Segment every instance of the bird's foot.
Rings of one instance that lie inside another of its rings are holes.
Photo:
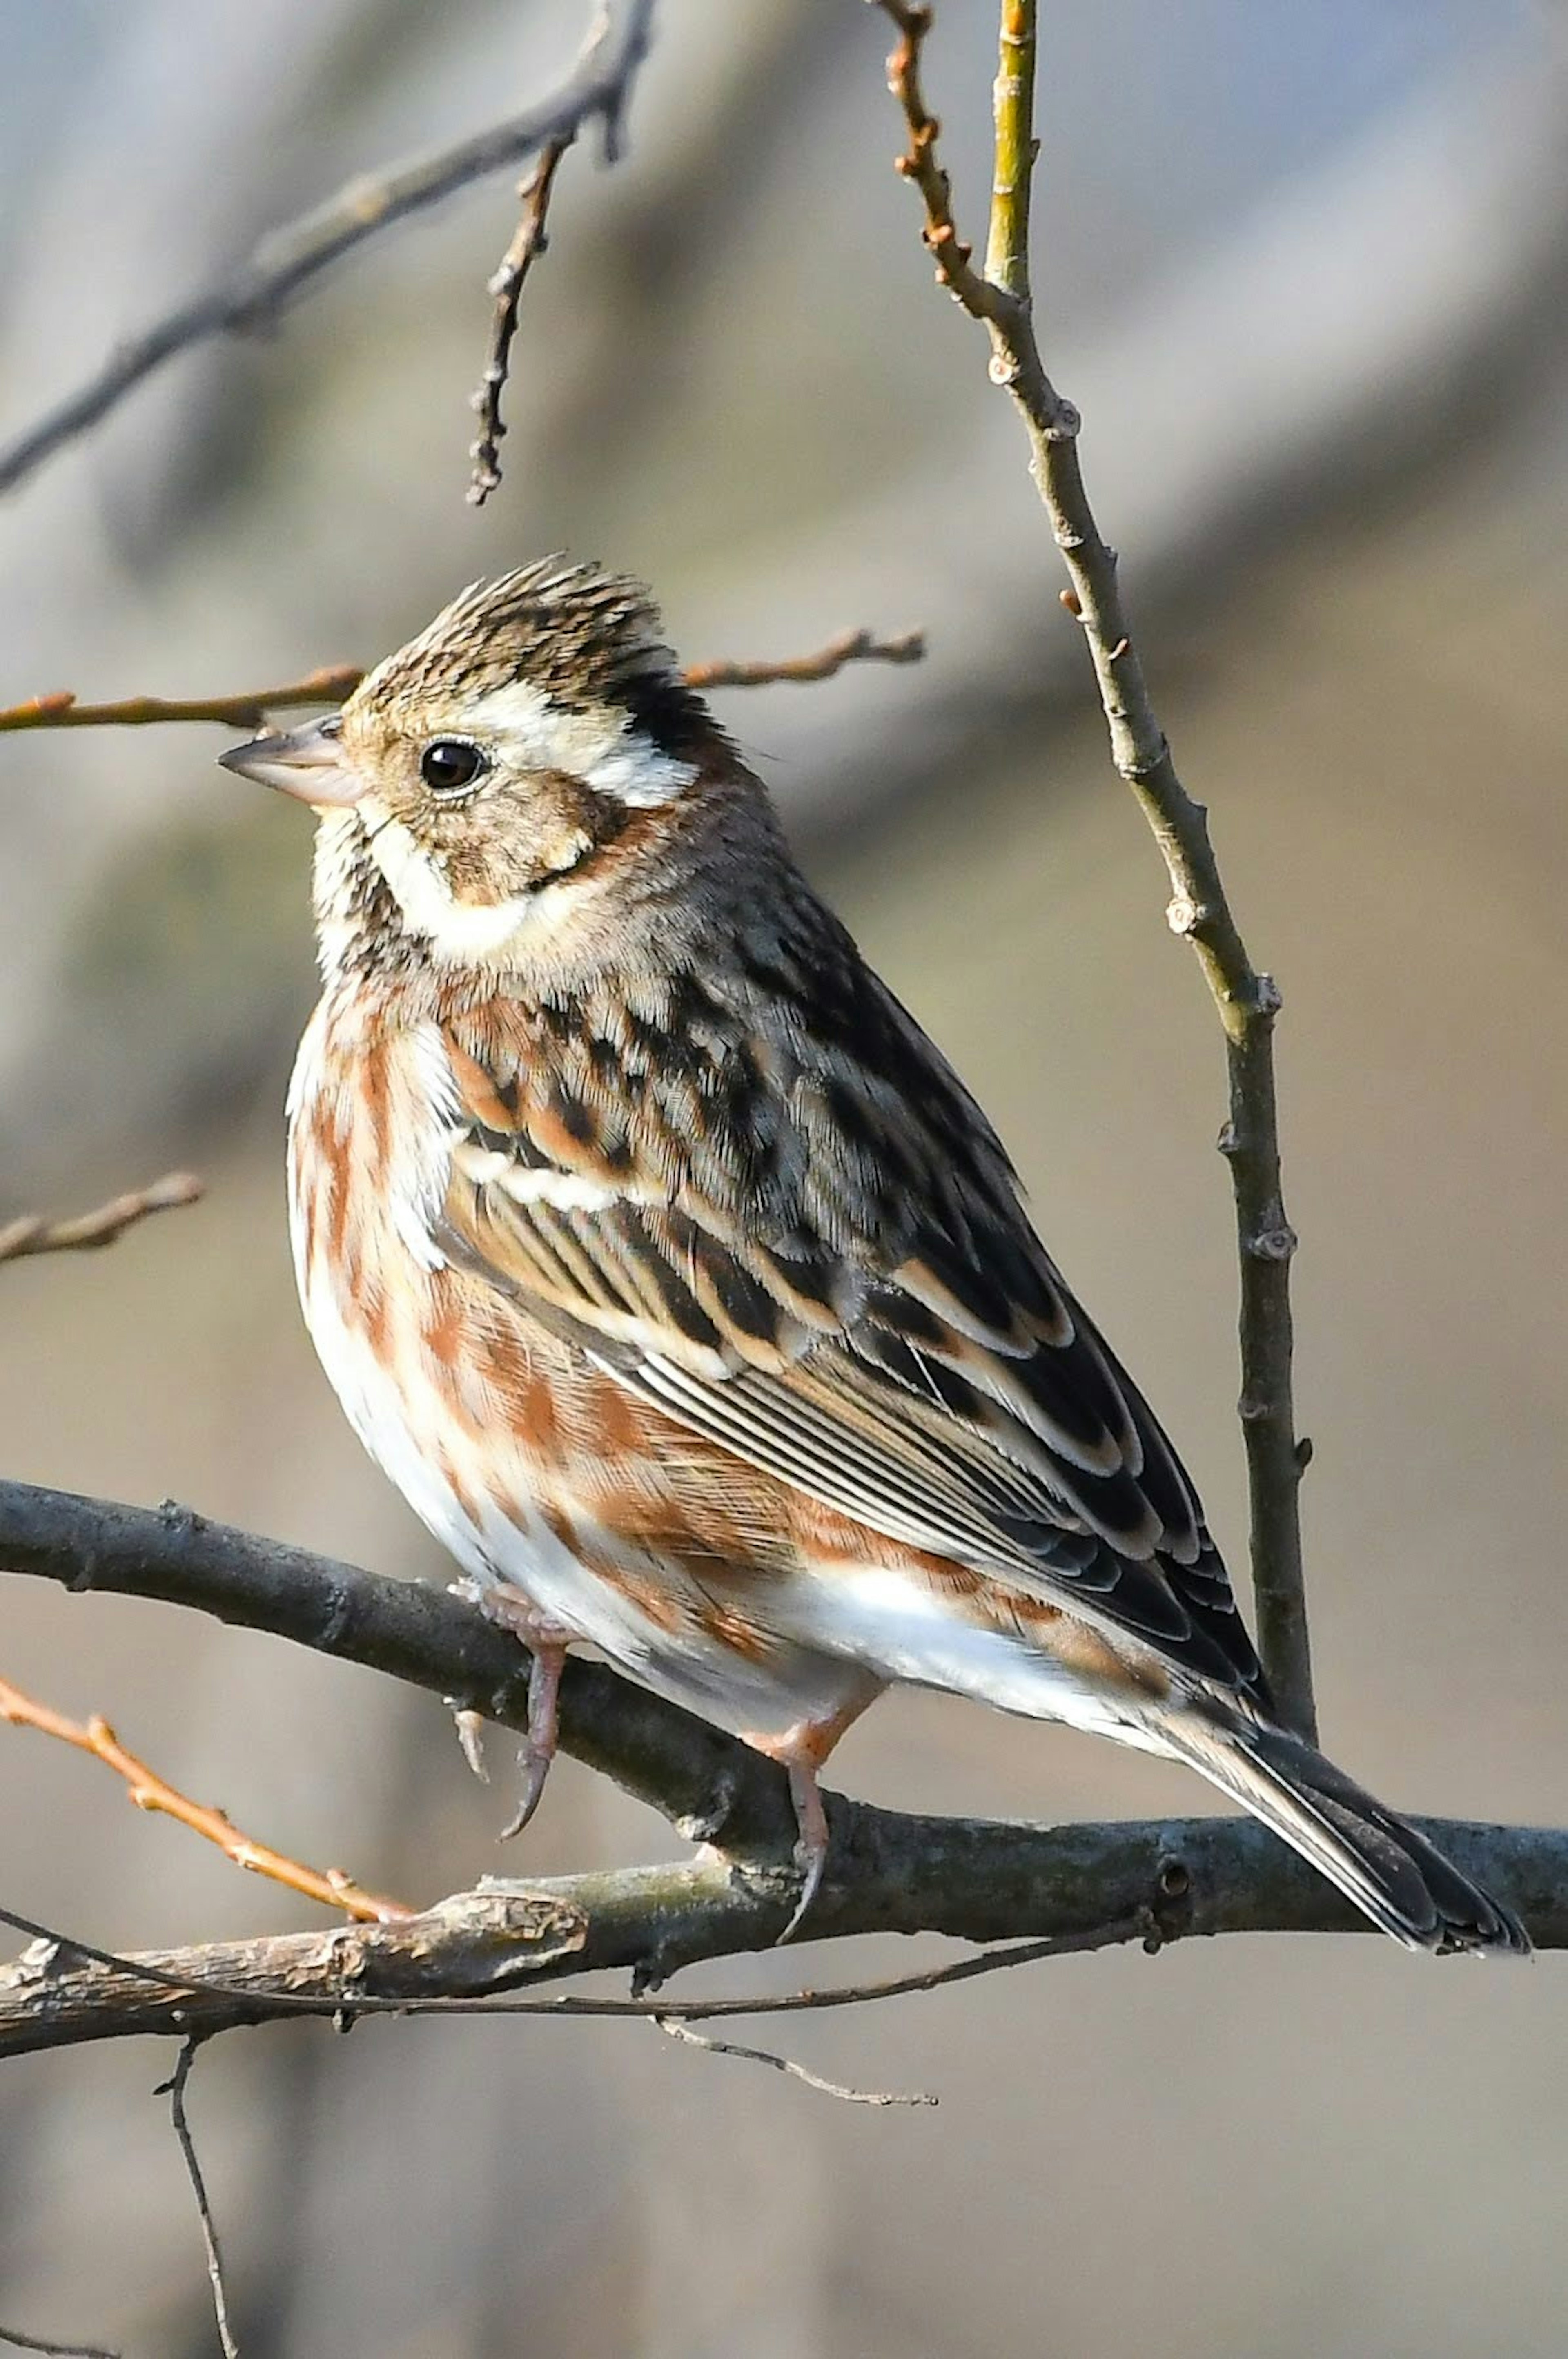
[[[792,1941],[817,1897],[826,1869],[829,1847],[829,1833],[815,1760],[797,1758],[785,1763],[798,1832],[793,1858],[802,1875],[802,1886],[794,1910],[774,1946],[781,1946]]]
[[[505,1587],[483,1587],[466,1581],[453,1586],[478,1605],[487,1618],[513,1634],[530,1652],[526,1732],[520,1756],[523,1784],[517,1808],[498,1839],[505,1842],[522,1832],[538,1808],[557,1747],[558,1692],[568,1648],[574,1636],[531,1603],[519,1591]]]

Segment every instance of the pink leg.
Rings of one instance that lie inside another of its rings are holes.
[[[521,1756],[523,1786],[517,1810],[499,1838],[503,1841],[517,1835],[527,1826],[541,1799],[557,1742],[557,1706],[559,1684],[566,1659],[566,1643],[535,1636],[531,1641],[533,1649],[528,1688],[527,1731]]]
[[[542,1614],[519,1591],[506,1588],[482,1588],[467,1582],[455,1585],[479,1605],[486,1617],[512,1632],[531,1651],[526,1733],[520,1757],[524,1782],[517,1810],[499,1837],[505,1842],[527,1827],[539,1804],[557,1749],[558,1691],[568,1647],[574,1635]]]
[[[815,1763],[807,1759],[795,1759],[787,1764],[791,1797],[795,1811],[798,1832],[795,1857],[803,1877],[800,1894],[791,1917],[774,1946],[789,1942],[795,1937],[818,1893],[826,1868],[829,1847],[829,1832]]]
[[[869,1681],[865,1690],[827,1721],[799,1723],[782,1737],[746,1737],[745,1741],[786,1769],[798,1830],[794,1859],[802,1875],[802,1886],[795,1908],[775,1946],[793,1940],[820,1890],[829,1852],[829,1831],[818,1779],[819,1769],[842,1734],[881,1691],[881,1684]]]

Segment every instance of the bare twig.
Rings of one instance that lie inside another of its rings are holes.
[[[325,667],[297,681],[277,688],[205,699],[170,701],[143,696],[99,705],[80,703],[70,690],[49,693],[0,711],[0,733],[113,725],[145,726],[173,723],[215,723],[230,728],[262,728],[272,711],[337,704],[351,692],[364,674],[359,667]]]
[[[758,2062],[799,2081],[813,2089],[842,2102],[876,2108],[936,2106],[939,2101],[935,2094],[924,2092],[903,2093],[859,2090],[817,2075],[801,2064],[774,2052],[707,2036],[665,2011],[651,2018],[660,2031],[679,2041],[715,2055]]]
[[[145,1190],[125,1193],[86,1214],[54,1222],[38,1215],[27,1215],[0,1226],[0,1262],[55,1252],[93,1249],[114,1243],[124,1231],[157,1212],[185,1206],[198,1200],[203,1192],[202,1181],[188,1172],[176,1172],[164,1177]]]
[[[385,1922],[412,1919],[416,1912],[405,1904],[366,1892],[341,1870],[318,1871],[239,1832],[222,1810],[198,1803],[166,1780],[120,1742],[107,1722],[96,1713],[85,1722],[70,1720],[0,1677],[0,1720],[49,1735],[100,1760],[124,1779],[131,1800],[138,1809],[168,1816],[218,1847],[234,1864],[361,1921]]]
[[[26,2334],[14,2328],[0,2326],[0,2344],[35,2354],[45,2354],[45,2359],[121,2359],[121,2354],[102,2346],[59,2343]]]
[[[852,661],[871,661],[900,665],[921,661],[926,650],[924,634],[917,630],[882,640],[864,628],[847,632],[813,653],[773,661],[743,661],[719,659],[689,666],[683,676],[687,685],[702,690],[765,685],[779,682],[816,682],[829,679]]]
[[[341,703],[364,677],[362,668],[341,666],[323,669],[277,689],[183,701],[141,697],[101,704],[80,703],[70,690],[48,693],[0,711],[0,734],[42,729],[186,723],[217,723],[232,728],[261,728],[272,712]],[[688,666],[682,676],[687,685],[701,690],[760,686],[780,681],[814,682],[829,679],[851,661],[904,664],[919,661],[926,652],[924,635],[916,630],[884,639],[863,628],[844,633],[818,650],[793,658],[757,661],[714,660]]]
[[[575,69],[563,89],[546,102],[402,168],[351,181],[323,207],[270,236],[235,273],[185,302],[111,354],[98,373],[0,450],[0,491],[10,489],[112,410],[133,388],[170,359],[217,335],[252,330],[276,317],[284,304],[353,248],[468,185],[523,163],[551,141],[577,135],[589,121],[603,124],[609,142],[618,136],[633,82],[650,44],[654,0],[627,0],[619,38]]]
[[[522,292],[534,262],[548,249],[547,212],[556,172],[575,135],[568,135],[547,143],[532,173],[518,187],[524,213],[508,250],[488,286],[496,306],[485,366],[471,404],[481,419],[480,432],[470,451],[473,465],[467,498],[470,504],[480,507],[501,483],[500,444],[507,429],[502,416],[502,399],[507,382]]]
[[[185,2090],[200,2040],[193,2035],[183,2041],[172,2078],[154,2092],[169,2095],[171,2122],[188,2173],[198,2212],[217,2328],[223,2359],[240,2359],[239,2349],[231,2327],[222,2254],[207,2190],[185,2110]]]
[[[910,145],[897,166],[920,192],[937,278],[989,332],[991,377],[1013,397],[1030,439],[1034,478],[1071,580],[1062,601],[1084,628],[1108,724],[1115,766],[1133,789],[1166,864],[1173,895],[1168,914],[1173,930],[1194,945],[1221,1017],[1228,1045],[1229,1114],[1219,1144],[1230,1162],[1240,1259],[1241,1416],[1250,1491],[1252,1572],[1261,1654],[1282,1716],[1307,1736],[1315,1734],[1297,1495],[1305,1456],[1294,1435],[1289,1269],[1296,1241],[1282,1207],[1271,1038],[1281,997],[1271,978],[1253,968],[1223,889],[1204,808],[1184,790],[1152,704],[1117,581],[1117,556],[1101,537],[1084,488],[1077,451],[1078,414],[1047,377],[1034,335],[1028,273],[1028,201],[1034,154],[1035,0],[1001,0],[1000,67],[994,92],[995,159],[986,268],[979,272],[955,225],[949,181],[936,157],[937,128],[922,92],[921,51],[933,12],[908,0],[876,0],[901,35],[888,63],[889,85],[903,112]]]

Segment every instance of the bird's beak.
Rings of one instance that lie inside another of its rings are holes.
[[[341,719],[335,714],[284,733],[267,733],[219,756],[221,765],[234,774],[280,789],[316,808],[344,807],[356,803],[366,791],[367,782],[346,762],[340,741]]]

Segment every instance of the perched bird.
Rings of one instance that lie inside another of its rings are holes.
[[[1188,1764],[1298,1850],[1384,1931],[1419,1950],[1525,1951],[1520,1926],[1413,1830],[1281,1725],[1193,1487],[1161,1427],[1033,1234],[1012,1167],[984,1114],[795,867],[765,791],[674,664],[646,592],[631,582],[553,559],[469,590],[366,678],[337,714],[222,757],[319,810],[314,895],[324,991],[300,1047],[289,1099],[291,1229],[304,1312],[328,1375],[365,1446],[491,1604],[533,1647],[524,1819],[551,1758],[562,1652],[577,1640],[787,1767],[800,1827],[801,1919],[818,1886],[828,1844],[816,1775],[838,1737],[890,1683],[911,1682],[1077,1726]]]

